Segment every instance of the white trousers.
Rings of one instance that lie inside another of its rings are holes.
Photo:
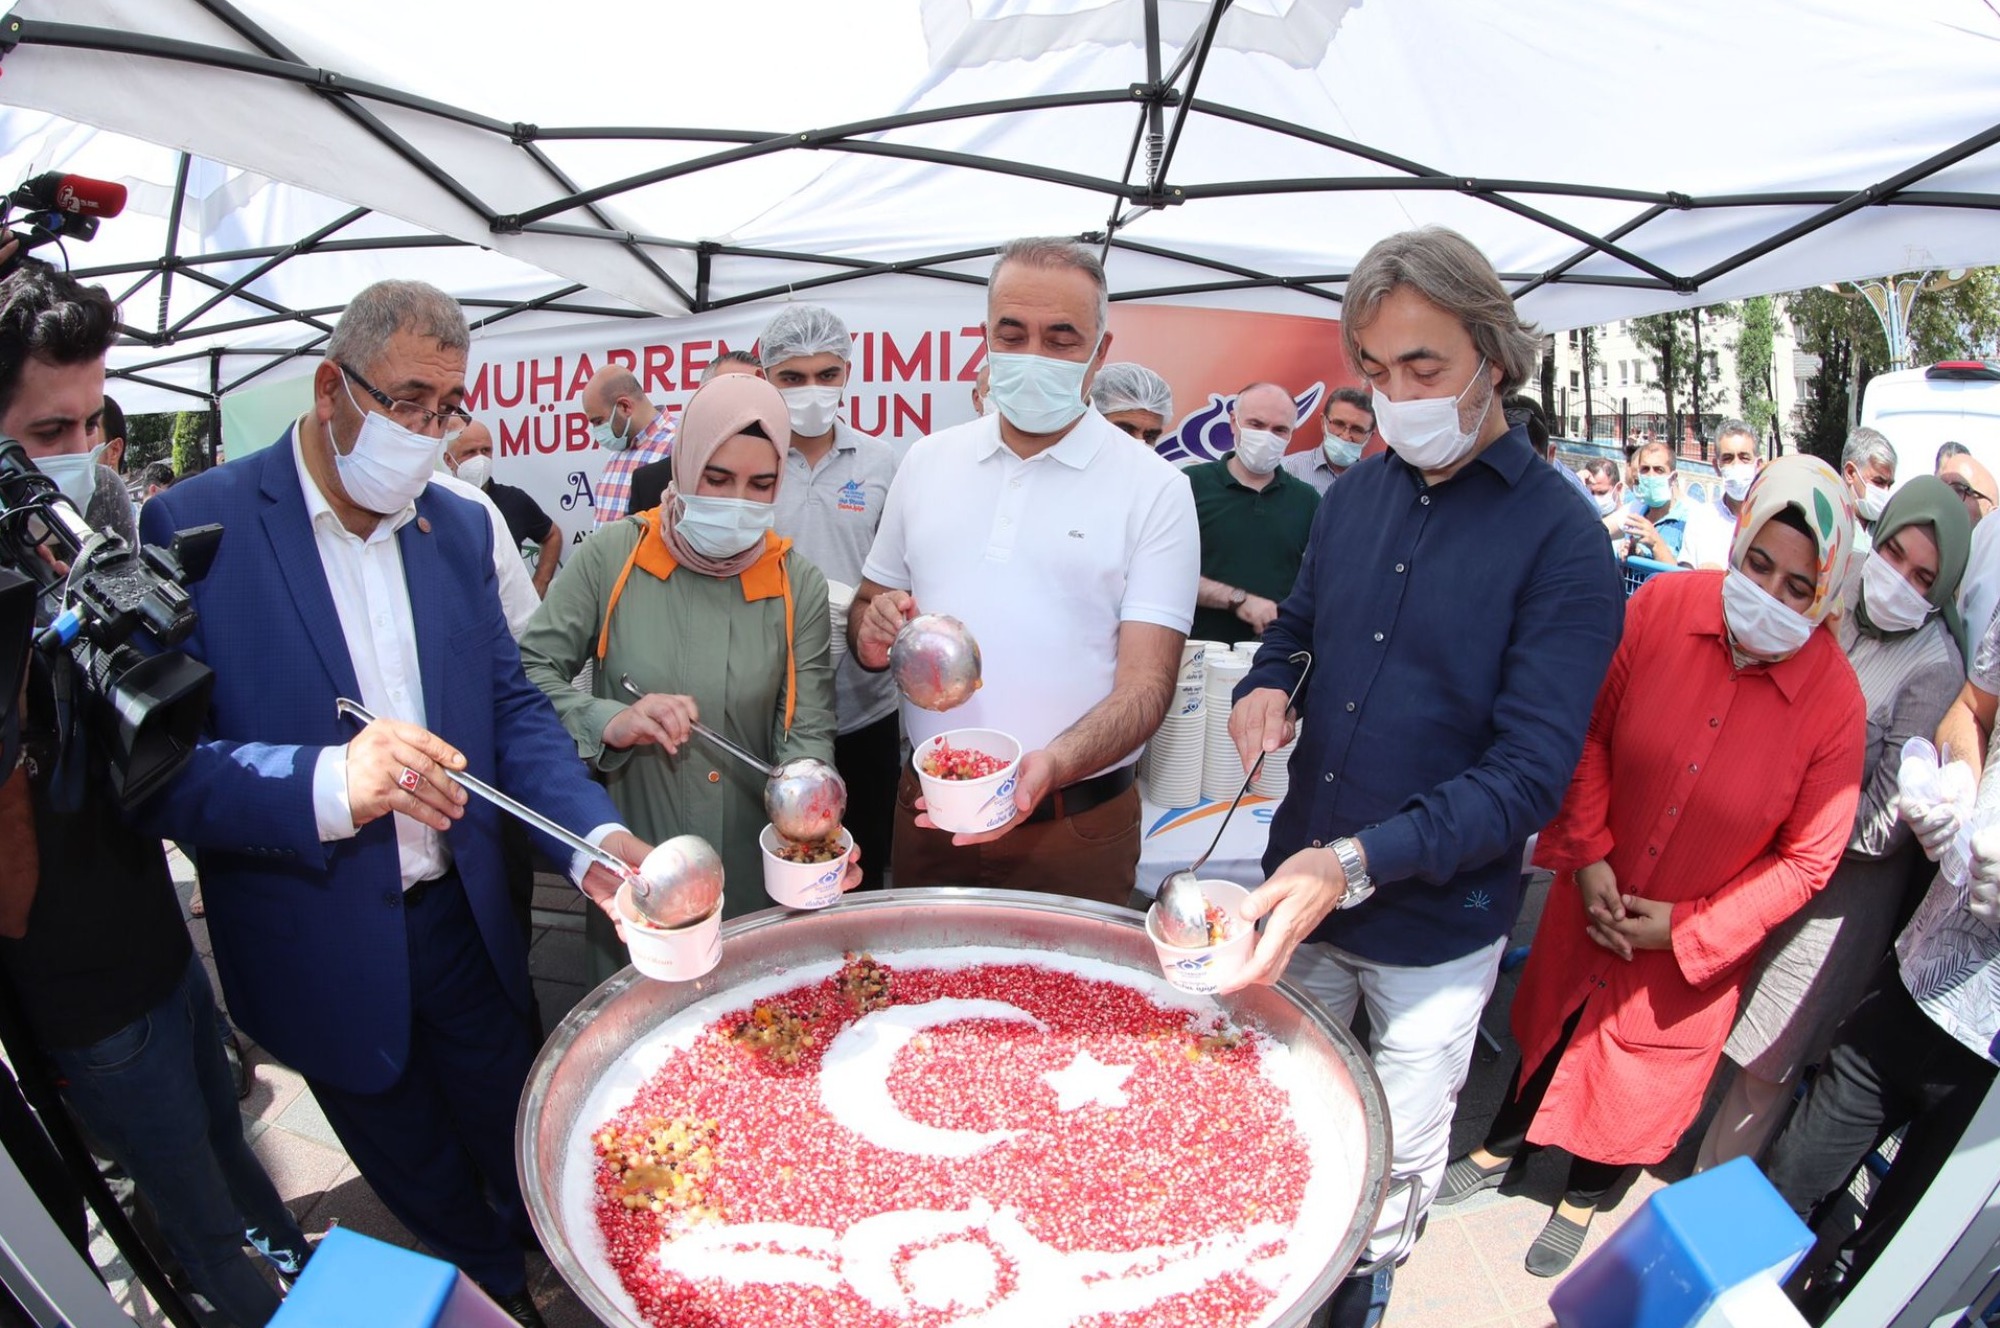
[[[1414,1179],[1422,1186],[1418,1218],[1436,1193],[1447,1163],[1456,1101],[1466,1079],[1481,1015],[1494,989],[1507,937],[1462,958],[1427,967],[1397,967],[1365,960],[1322,943],[1303,943],[1296,951],[1284,977],[1317,998],[1340,1023],[1351,1022],[1358,1002],[1365,1000],[1371,1029],[1372,1063],[1386,1096],[1392,1131],[1391,1173],[1398,1180]],[[1407,1184],[1391,1189],[1364,1257],[1373,1261],[1394,1252],[1410,1212],[1411,1191]]]

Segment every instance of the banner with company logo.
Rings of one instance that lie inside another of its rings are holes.
[[[611,363],[630,368],[654,404],[677,414],[692,394],[704,369],[728,350],[751,350],[779,306],[758,304],[676,319],[602,320],[525,333],[481,335],[471,346],[466,407],[492,431],[495,442],[494,478],[533,495],[574,544],[593,529],[592,491],[610,455],[594,444],[580,398],[592,375]],[[1178,464],[1217,458],[1232,447],[1227,408],[1240,388],[1259,379],[1281,383],[1298,403],[1300,422],[1295,448],[1319,445],[1319,410],[1330,390],[1357,380],[1343,359],[1338,322],[1286,315],[1125,303],[1112,306],[1110,361],[1136,361],[1158,372],[1172,386],[1176,416],[1156,450]],[[973,418],[972,387],[985,358],[983,288],[942,283],[906,283],[890,295],[851,291],[825,301],[845,319],[853,336],[852,369],[842,417],[854,427],[886,439],[901,455],[917,438]],[[303,381],[276,388],[286,399],[272,408],[286,419],[309,404],[310,386]]]

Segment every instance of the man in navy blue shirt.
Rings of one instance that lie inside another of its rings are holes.
[[[1321,503],[1300,573],[1236,698],[1230,730],[1246,762],[1290,739],[1285,699],[1299,672],[1287,659],[1303,648],[1315,659],[1297,708],[1303,729],[1263,864],[1269,876],[1248,907],[1270,921],[1242,981],[1273,982],[1287,970],[1343,1019],[1365,998],[1392,1125],[1394,1174],[1405,1183],[1385,1203],[1365,1264],[1333,1296],[1333,1324],[1375,1324],[1387,1302],[1389,1278],[1442,1176],[1457,1094],[1517,909],[1524,842],[1556,812],[1579,755],[1592,703],[1622,630],[1619,574],[1597,518],[1505,418],[1501,400],[1532,372],[1539,349],[1484,256],[1454,232],[1432,227],[1386,238],[1364,256],[1348,284],[1343,333],[1349,358],[1373,387],[1378,429],[1391,451],[1355,464]]]

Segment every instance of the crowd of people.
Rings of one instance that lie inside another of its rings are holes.
[[[849,887],[968,885],[1129,902],[1140,856],[1136,757],[1169,708],[1186,639],[1262,643],[1228,720],[1243,762],[1297,742],[1249,914],[1264,925],[1242,983],[1292,979],[1344,1021],[1366,1006],[1373,1063],[1389,1105],[1396,1185],[1327,1321],[1377,1323],[1425,1212],[1503,1184],[1535,1148],[1569,1154],[1568,1186],[1524,1260],[1540,1276],[1563,1272],[1628,1168],[1663,1161],[1720,1091],[1698,1165],[1757,1156],[1792,1207],[1811,1217],[1890,1129],[1909,1133],[1865,1224],[1793,1290],[1822,1314],[1878,1254],[1991,1083],[2000,1024],[2000,833],[1969,834],[2000,785],[1986,756],[2000,699],[2000,561],[1992,475],[1963,447],[1898,489],[1891,441],[1856,429],[1836,470],[1727,421],[1715,437],[1716,492],[1692,498],[1667,441],[1569,468],[1524,386],[1540,349],[1484,255],[1436,227],[1377,243],[1348,280],[1341,335],[1358,382],[1325,397],[1313,446],[1293,388],[1257,380],[1230,398],[1228,454],[1179,470],[1153,448],[1175,420],[1171,387],[1146,366],[1113,360],[1105,273],[1091,250],[1062,239],[1010,241],[992,268],[974,418],[894,451],[846,418],[853,337],[835,310],[791,303],[673,410],[615,363],[591,378],[580,401],[605,462],[589,534],[573,547],[529,494],[494,481],[492,432],[464,410],[470,332],[456,303],[427,284],[384,281],[353,297],[312,376],[312,404],[274,445],[187,480],[141,475],[137,510],[104,440],[123,426],[102,388],[117,315],[108,295],[32,264],[0,283],[0,425],[95,526],[154,544],[208,522],[226,533],[193,598],[201,624],[181,647],[215,674],[207,729],[177,778],[132,807],[60,757],[79,738],[65,661],[36,656],[0,808],[40,849],[0,862],[0,947],[9,1052],[47,1060],[99,1150],[133,1177],[187,1283],[232,1325],[262,1325],[279,1303],[259,1260],[294,1278],[311,1249],[243,1139],[217,1004],[176,908],[161,841],[194,857],[229,1012],[251,1038],[300,1072],[361,1174],[411,1232],[532,1326],[523,1252],[534,1245],[512,1159],[515,1106],[541,1033],[525,956],[537,853],[587,893],[592,980],[624,967],[612,871],[471,801],[446,772],[473,772],[633,866],[668,836],[700,834],[725,862],[725,916],[761,908],[762,784],[694,738],[698,722],[769,763],[808,756],[837,765],[848,786]],[[1476,1035],[1524,900],[1526,845],[1553,877],[1511,1016],[1523,1058],[1482,1145],[1453,1160],[1448,1139]],[[996,727],[1022,742],[1013,821],[978,835],[931,825],[909,746],[958,727]],[[984,687],[949,717],[901,704],[885,670],[897,631],[926,609],[961,617],[982,646]],[[1977,799],[1905,786],[1904,744],[1931,738]],[[1628,599],[1620,570],[1637,562],[1657,574]],[[377,718],[357,728],[335,699],[360,700]]]

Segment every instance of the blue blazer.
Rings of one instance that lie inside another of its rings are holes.
[[[144,827],[195,851],[217,965],[233,1017],[257,1042],[310,1078],[353,1092],[380,1092],[399,1079],[408,1055],[412,1020],[399,858],[392,817],[382,816],[345,841],[319,841],[311,782],[320,751],[353,738],[357,723],[335,714],[336,697],[362,698],[309,521],[290,429],[277,445],[180,483],[143,506],[142,539],[165,545],[175,530],[215,522],[226,531],[209,574],[191,589],[200,623],[182,648],[215,671],[216,685],[206,733],[184,770],[135,813]],[[397,533],[417,638],[427,726],[466,755],[468,770],[580,833],[621,820],[605,792],[592,781],[547,698],[527,681],[498,601],[489,518],[478,506],[432,487],[416,501],[417,516]],[[494,1010],[495,1019],[518,1019],[533,1001],[523,942],[501,876],[497,811],[475,796],[446,835],[485,945],[515,1010]],[[567,864],[570,850],[544,838],[544,847]]]

